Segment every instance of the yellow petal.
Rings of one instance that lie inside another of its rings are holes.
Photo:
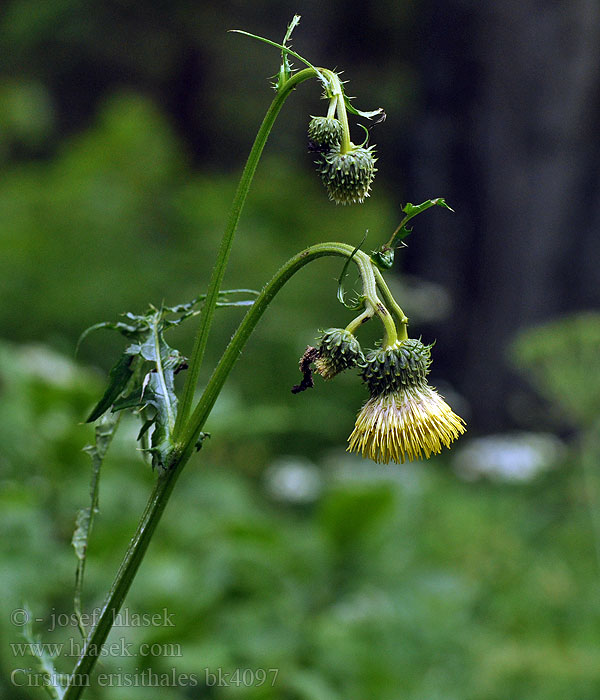
[[[384,395],[372,397],[362,408],[357,417],[355,428],[349,438],[348,451],[355,452],[378,463],[403,463],[407,460],[426,458],[441,452],[443,446],[447,447],[466,430],[464,420],[456,415],[442,397],[431,387],[426,384],[419,387],[413,387]]]

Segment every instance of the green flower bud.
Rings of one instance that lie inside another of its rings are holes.
[[[331,328],[324,332],[321,337],[318,349],[318,357],[314,362],[316,370],[324,379],[329,380],[346,369],[362,364],[364,357],[359,343],[355,336],[347,330],[338,328]]]
[[[308,128],[309,150],[315,152],[325,153],[335,149],[339,149],[343,131],[342,123],[334,117],[322,117],[312,117]]]
[[[376,171],[373,147],[354,146],[346,153],[342,154],[337,149],[325,154],[318,165],[321,178],[328,192],[330,199],[338,204],[362,203],[369,194],[370,186]]]
[[[431,362],[431,346],[426,346],[418,339],[409,339],[389,348],[380,348],[370,351],[367,355],[361,374],[363,380],[368,386],[372,396],[376,396],[410,388],[424,386]]]

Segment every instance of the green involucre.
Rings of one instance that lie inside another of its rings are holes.
[[[373,147],[353,146],[348,152],[342,153],[338,150],[324,154],[318,168],[322,180],[328,192],[329,198],[337,204],[345,204],[362,203],[368,195],[376,171]]]
[[[427,346],[417,339],[408,339],[394,346],[371,350],[367,355],[361,374],[363,381],[367,384],[372,396],[376,396],[412,387],[419,387],[425,384],[431,361],[431,345]]]
[[[364,357],[359,342],[353,334],[346,329],[332,328],[324,332],[321,337],[318,349],[319,356],[315,362],[316,371],[325,379],[330,379],[345,370],[363,363]]]
[[[343,128],[341,122],[334,117],[322,116],[317,117],[311,117],[308,129],[309,146],[310,150],[322,152],[328,152],[332,150],[339,150],[343,132]]]

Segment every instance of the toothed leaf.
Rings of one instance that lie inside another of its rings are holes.
[[[419,214],[434,206],[440,206],[453,212],[454,211],[446,202],[444,198],[434,198],[417,205],[408,202],[403,208],[405,215],[389,242],[384,245],[378,250],[371,253],[371,260],[382,270],[388,269],[392,266],[394,257],[394,249],[403,243],[401,242],[412,233],[412,229],[407,226],[408,222],[413,218]]]
[[[107,389],[88,417],[86,422],[93,422],[105,413],[113,404],[117,398],[125,389],[133,374],[134,357],[129,354],[124,353],[110,371],[109,376],[110,380]]]

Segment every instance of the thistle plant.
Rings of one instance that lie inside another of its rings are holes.
[[[89,449],[93,464],[91,505],[80,512],[73,541],[78,560],[74,606],[84,644],[72,673],[47,688],[54,698],[80,699],[116,616],[126,596],[178,478],[194,453],[206,444],[205,424],[236,360],[252,332],[278,292],[294,274],[320,257],[335,256],[344,261],[337,295],[345,303],[342,282],[350,264],[356,267],[360,280],[360,294],[354,307],[358,313],[344,328],[333,327],[322,332],[316,347],[309,346],[301,361],[302,382],[291,391],[297,394],[313,386],[313,370],[329,381],[342,372],[356,370],[372,395],[360,411],[347,449],[377,462],[402,462],[439,453],[465,431],[464,423],[426,381],[431,361],[431,347],[408,337],[408,319],[386,285],[382,272],[392,267],[394,251],[410,232],[406,225],[414,216],[434,205],[449,208],[442,198],[404,207],[404,219],[387,242],[371,254],[343,242],[322,242],[303,249],[285,263],[259,293],[246,289],[222,290],[222,283],[243,206],[269,133],[287,97],[304,81],[317,79],[327,106],[325,115],[308,117],[309,148],[316,156],[316,167],[330,200],[342,205],[359,205],[369,194],[376,170],[373,146],[351,142],[348,113],[369,120],[383,121],[383,110],[361,111],[352,106],[337,72],[311,64],[288,46],[291,35],[300,18],[295,15],[281,44],[240,31],[281,50],[281,65],[274,85],[275,95],[256,136],[239,183],[206,292],[191,301],[174,306],[151,307],[143,314],[128,313],[118,322],[97,324],[90,331],[101,328],[115,330],[127,339],[126,347],[111,371],[107,389],[87,418],[96,424],[96,444]],[[125,411],[133,412],[140,420],[138,440],[156,475],[154,487],[95,624],[88,631],[82,612],[82,593],[87,547],[96,510],[101,464],[119,423],[118,417]],[[247,311],[196,401],[195,397],[216,308],[246,305]],[[198,320],[194,344],[188,358],[168,344],[166,339],[169,329]],[[363,325],[373,318],[381,326],[381,341],[373,350],[362,350],[357,335]],[[176,374],[186,375],[180,395],[176,389]],[[292,69],[293,58],[306,66],[299,70]]]

